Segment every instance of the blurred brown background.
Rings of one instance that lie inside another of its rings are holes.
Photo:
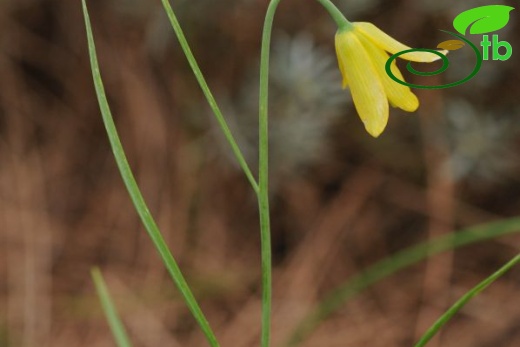
[[[326,293],[367,266],[403,248],[467,226],[517,215],[520,210],[519,151],[520,108],[518,12],[513,10],[511,23],[498,34],[513,45],[513,57],[505,62],[488,61],[472,81],[453,89],[417,91],[422,106],[415,115],[392,109],[389,127],[379,140],[371,139],[364,131],[346,91],[342,91],[333,48],[334,23],[314,1],[285,0],[278,10],[273,38],[271,85],[272,217],[274,260],[273,346],[281,346],[298,322]],[[178,294],[137,217],[115,165],[101,119],[91,77],[80,1],[32,0],[0,1],[0,347],[88,346],[95,347],[114,345],[90,279],[89,268],[100,265],[135,346],[206,346],[203,337]],[[224,142],[174,36],[159,1],[88,1],[106,91],[125,149],[147,202],[223,346],[258,346],[260,319],[260,272],[258,219],[255,197]],[[519,237],[511,236],[439,255],[377,284],[327,319],[305,340],[304,346],[409,346],[452,302],[518,252]],[[255,168],[258,56],[266,0],[177,1],[173,4],[193,50],[251,165]],[[430,346],[520,346],[520,269],[515,269],[469,304]],[[458,13],[486,2],[346,0],[335,2],[352,21],[371,21],[401,41],[415,47],[432,47],[449,38],[437,29],[453,30],[451,22]],[[456,80],[472,69],[475,60],[466,49],[452,53],[452,69],[428,83],[436,84]]]

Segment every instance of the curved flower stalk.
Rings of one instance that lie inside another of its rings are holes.
[[[392,54],[411,49],[391,37],[371,23],[363,22],[350,23],[346,21],[336,34],[335,44],[339,67],[343,77],[343,88],[350,87],[356,109],[368,133],[374,137],[378,137],[384,130],[387,124],[389,115],[389,104],[408,112],[414,112],[419,107],[419,101],[409,87],[395,82],[390,78],[385,69],[385,65],[390,56],[387,52]],[[400,58],[416,62],[430,63],[440,59],[438,55],[427,52],[411,52],[400,55]],[[404,79],[394,60],[391,65],[391,72],[402,81]],[[446,54],[447,50],[440,53]]]

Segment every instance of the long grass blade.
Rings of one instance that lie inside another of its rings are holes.
[[[469,291],[462,297],[450,308],[432,325],[415,345],[415,347],[422,347],[426,345],[452,317],[464,307],[471,299],[479,294],[518,263],[520,262],[520,255],[518,255],[511,260],[497,271]]]
[[[224,117],[216,101],[192,52],[177,18],[168,0],[161,0],[166,13],[183,51],[198,83],[201,88],[212,111],[224,135],[232,150],[235,157],[255,192],[258,193],[259,189],[259,185],[251,171]]]
[[[123,180],[133,203],[148,234],[161,257],[174,282],[181,293],[185,302],[204,333],[209,344],[214,347],[219,346],[216,338],[189,287],[154,220],[149,210],[139,189],[128,163],[113,120],[106,96],[99,68],[94,40],[88,12],[85,1],[86,0],[82,0],[83,10],[85,22],[91,66],[96,92],[104,123],[115,159]]]
[[[286,345],[291,347],[299,345],[318,325],[347,302],[367,288],[398,271],[413,265],[431,256],[466,245],[499,237],[506,235],[520,232],[520,217],[513,218],[465,229],[440,238],[411,247],[378,262],[359,274],[348,280],[327,295],[317,306],[313,311],[302,320],[292,334]]]
[[[112,300],[107,287],[100,270],[94,267],[91,271],[91,275],[99,298],[104,312],[117,345],[119,347],[131,347],[132,345],[128,337],[125,329]]]

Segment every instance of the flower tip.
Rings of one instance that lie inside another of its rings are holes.
[[[365,128],[366,130],[372,137],[377,138],[381,135],[386,127],[386,124],[377,124],[373,122],[364,122]]]
[[[419,101],[416,95],[410,91],[409,91],[406,96],[407,97],[402,99],[400,103],[400,104],[396,106],[407,112],[416,112],[419,106]]]
[[[443,49],[444,50],[439,50],[437,51],[445,56],[448,55],[449,51],[449,50]],[[437,61],[441,59],[441,57],[436,55],[436,58],[432,61]]]
[[[372,137],[377,139],[382,133],[384,131],[380,131],[372,132],[371,131],[367,129],[367,131]]]

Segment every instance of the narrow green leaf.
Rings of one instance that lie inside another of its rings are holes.
[[[212,347],[218,347],[219,344],[209,324],[191,291],[178,265],[170,251],[146,204],[131,170],[117,132],[108,103],[103,83],[100,72],[90,20],[85,0],[82,0],[83,10],[87,36],[90,60],[95,89],[103,120],[115,159],[122,178],[136,210],[147,232],[169,273],[181,294],[186,304],[205,335],[207,340]]]
[[[178,20],[168,0],[161,0],[166,13],[183,51],[186,57],[194,75],[199,84],[214,115],[220,127],[222,132],[230,146],[239,164],[256,194],[259,190],[259,186],[250,169],[245,158],[236,141],[212,93],[194,56]]]
[[[96,267],[91,270],[91,275],[99,298],[104,312],[117,345],[120,347],[130,347],[132,346],[119,316],[110,295],[100,270]]]
[[[511,260],[497,271],[469,291],[450,308],[432,325],[417,343],[414,347],[422,347],[426,345],[450,319],[466,305],[472,298],[476,296],[508,271],[515,265],[520,262],[520,255],[518,255]]]
[[[501,5],[488,5],[471,9],[463,12],[456,17],[453,22],[454,28],[463,35],[465,35],[468,28],[470,28],[470,34],[484,34],[496,31],[506,26],[510,18],[510,13],[514,8],[509,6]]]

